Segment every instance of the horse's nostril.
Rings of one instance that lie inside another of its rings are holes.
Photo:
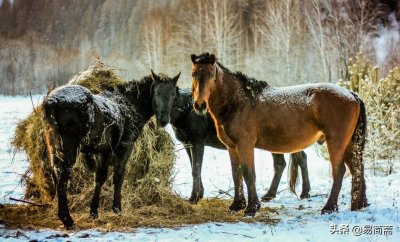
[[[202,103],[200,106],[198,103],[194,103],[194,109],[197,113],[201,114],[205,114],[207,109],[207,107],[206,103]]]
[[[199,106],[195,101],[194,106],[194,108],[196,111],[199,110]]]

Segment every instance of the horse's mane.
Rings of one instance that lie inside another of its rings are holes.
[[[152,85],[154,85],[154,82],[151,76],[152,75],[148,75],[143,77],[139,80],[137,80],[133,79],[133,80],[129,82],[124,84],[125,87],[136,87],[136,88],[140,86],[140,87],[144,87],[145,89],[150,88],[152,88]],[[157,74],[159,78],[157,81],[157,83],[168,83],[172,81],[172,79],[167,75],[162,73],[158,73],[160,74]]]
[[[248,96],[254,101],[256,97],[258,97],[263,91],[266,87],[269,87],[269,84],[267,82],[258,80],[254,78],[248,76],[239,71],[233,72],[224,66],[219,62],[217,62],[218,66],[226,73],[230,74],[234,76],[239,80],[246,95]]]
[[[243,89],[247,96],[248,96],[254,100],[256,97],[260,95],[265,88],[269,86],[267,82],[254,79],[256,78],[249,77],[241,72],[239,72],[241,71],[233,72],[224,66],[224,65],[217,61],[217,64],[224,72],[234,76],[238,79],[241,84]],[[212,62],[211,55],[208,53],[203,53],[195,58],[195,63],[202,64],[213,64]]]
[[[204,52],[206,53],[203,53],[198,56],[196,56],[195,61],[196,64],[214,64],[210,62],[212,61],[211,60],[210,56],[211,56],[208,52]]]

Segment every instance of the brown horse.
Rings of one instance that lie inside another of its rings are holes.
[[[233,73],[216,61],[216,56],[206,53],[199,56],[192,54],[192,89],[195,102],[194,107],[198,112],[204,113],[208,110],[213,117],[219,139],[226,145],[230,155],[235,191],[234,201],[230,207],[230,211],[238,211],[244,208],[245,204],[242,182],[244,177],[248,192],[248,205],[244,211],[245,215],[254,216],[260,207],[255,185],[254,148],[260,148],[275,153],[291,153],[300,151],[316,142],[327,142],[334,180],[329,198],[321,213],[338,211],[337,202],[343,179],[346,163],[352,174],[352,193],[351,210],[357,210],[367,206],[364,172],[362,157],[365,141],[366,123],[365,108],[363,103],[356,94],[332,84],[327,83],[303,85],[280,88],[271,87],[265,82],[252,79],[239,72]]]

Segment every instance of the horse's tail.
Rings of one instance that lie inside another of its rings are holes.
[[[363,155],[366,141],[367,127],[367,120],[365,104],[359,97],[356,93],[352,92],[351,93],[358,102],[360,107],[360,111],[358,119],[355,130],[352,135],[352,139],[347,149],[351,158],[351,163],[348,162],[349,167],[352,172],[352,192],[351,190],[352,197],[351,206],[351,210],[356,210],[368,206],[365,191],[366,189],[364,177],[364,172]]]
[[[53,157],[57,155],[57,150],[60,145],[59,135],[57,129],[57,123],[55,107],[55,100],[53,99],[46,98],[42,105],[44,116],[43,115],[44,127],[44,133],[45,143],[47,150],[48,154],[47,154],[50,161],[49,165],[50,167],[50,172],[54,187],[54,191],[51,191],[51,198],[56,194],[56,189],[58,181],[57,174],[54,165],[55,161]]]
[[[56,111],[57,101],[55,98],[49,97],[45,99],[42,105],[43,106],[44,116],[44,120],[47,124],[53,128],[57,129],[57,124]]]
[[[360,112],[358,120],[355,131],[354,132],[352,138],[352,143],[356,142],[360,145],[359,149],[360,149],[361,154],[363,154],[365,146],[366,141],[367,125],[367,120],[365,104],[364,103],[359,97],[356,93],[352,92],[351,93],[355,98],[359,104],[360,106]]]
[[[299,168],[298,170],[299,164],[297,158],[295,155],[291,154],[290,156],[289,163],[289,175],[290,173],[289,185],[290,191],[296,194],[296,186],[299,180],[298,176]]]

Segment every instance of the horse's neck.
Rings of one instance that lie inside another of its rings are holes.
[[[193,103],[193,99],[190,93],[188,92],[183,91],[179,90],[177,93],[177,97],[175,101],[174,105],[172,109],[170,118],[171,118],[170,122],[174,127],[180,126],[180,122],[185,116],[190,115],[192,108]]]
[[[247,98],[240,82],[236,76],[232,73],[226,72],[217,66],[218,71],[215,88],[211,93],[209,99],[208,104],[208,108],[212,116],[218,120],[223,120],[225,116],[230,115],[233,109],[245,102]]]
[[[138,112],[144,122],[147,122],[151,117],[154,113],[152,106],[152,84],[147,81],[141,81],[139,82],[131,82],[127,91],[128,98],[133,105],[134,105],[136,112]]]

